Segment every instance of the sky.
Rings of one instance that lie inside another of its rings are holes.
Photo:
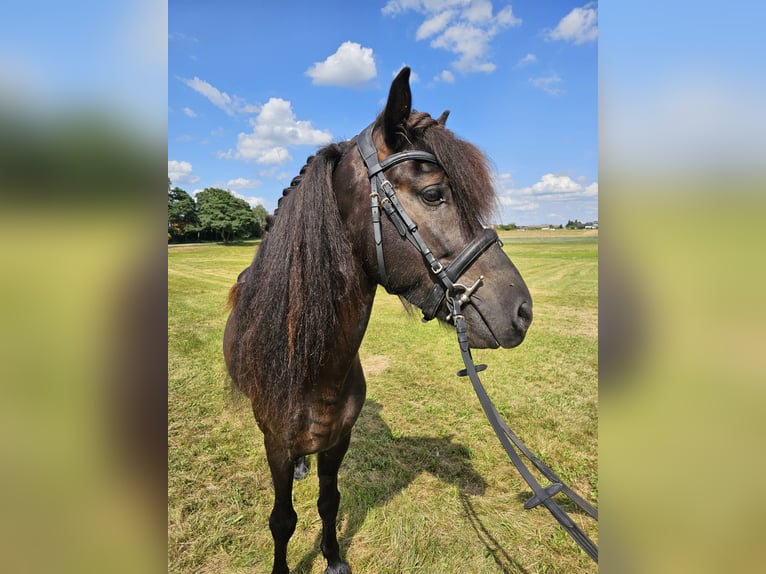
[[[355,136],[382,111],[393,76],[405,65],[412,68],[413,108],[438,116],[445,108],[451,111],[447,126],[460,137],[477,145],[490,159],[499,202],[495,223],[535,224],[598,220],[597,6],[596,2],[467,0],[385,0],[350,4],[345,1],[308,2],[171,1],[168,6],[168,173],[172,185],[193,194],[207,187],[221,187],[272,212],[283,189],[318,147]]]

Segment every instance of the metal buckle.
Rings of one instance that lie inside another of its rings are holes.
[[[390,182],[389,180],[385,179],[380,183],[380,187],[387,193],[385,194],[394,194],[395,190],[393,186]]]
[[[431,263],[431,271],[436,275],[440,274],[444,269],[443,265],[438,260],[435,262],[436,266],[435,268],[433,263],[432,265]]]

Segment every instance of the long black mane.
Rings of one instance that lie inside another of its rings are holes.
[[[268,231],[238,291],[234,311],[238,317],[230,368],[235,383],[241,391],[269,410],[283,410],[297,397],[304,385],[310,387],[331,351],[331,338],[338,325],[340,307],[355,295],[356,281],[351,274],[361,272],[353,259],[352,248],[341,221],[332,184],[333,171],[344,154],[356,152],[353,140],[323,147],[304,167],[280,200],[278,211],[269,221]],[[494,194],[485,156],[475,146],[458,138],[429,114],[413,111],[403,134],[411,146],[433,152],[449,179],[463,230],[469,238],[477,233],[495,206]]]
[[[234,310],[238,317],[236,338],[237,344],[233,350],[231,364],[234,381],[243,392],[267,408],[283,408],[294,400],[303,383],[311,385],[320,367],[325,363],[330,345],[329,338],[338,324],[338,309],[353,292],[355,281],[351,280],[354,266],[350,244],[342,225],[332,184],[332,173],[348,144],[330,144],[320,150],[305,168],[299,182],[280,202],[279,215],[271,220],[269,230],[250,267],[247,279],[240,288]],[[253,396],[260,388],[269,390],[261,396]]]

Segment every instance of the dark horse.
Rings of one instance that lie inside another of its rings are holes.
[[[253,262],[231,290],[232,309],[224,334],[224,356],[234,385],[250,398],[256,422],[262,431],[276,499],[268,522],[275,544],[273,573],[287,573],[286,547],[298,520],[291,500],[296,461],[318,452],[319,511],[322,521],[321,550],[328,563],[326,574],[350,573],[349,566],[341,560],[335,522],[340,498],[337,486],[338,471],[349,445],[351,430],[365,401],[366,385],[358,351],[366,329],[378,284],[424,311],[426,317],[448,322],[454,309],[460,309],[469,329],[469,345],[478,348],[513,347],[521,343],[532,318],[531,297],[522,277],[501,248],[494,233],[483,226],[496,201],[485,159],[476,147],[455,137],[445,126],[447,111],[437,119],[411,109],[410,70],[404,67],[392,83],[386,107],[372,125],[356,138],[320,149],[285,193]],[[462,294],[462,307],[452,299]]]

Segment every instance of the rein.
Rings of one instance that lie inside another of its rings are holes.
[[[483,275],[470,287],[455,282],[490,246],[500,242],[495,230],[485,229],[478,235],[445,267],[432,253],[418,232],[417,226],[408,215],[396,196],[395,188],[385,177],[383,172],[388,168],[405,161],[415,160],[439,165],[435,156],[428,152],[413,150],[396,153],[379,162],[372,136],[374,124],[370,124],[357,138],[357,146],[368,171],[371,187],[370,193],[374,236],[380,280],[384,286],[388,282],[382,245],[381,207],[401,236],[411,242],[422,255],[428,267],[437,280],[433,289],[422,305],[423,321],[434,319],[439,306],[446,296],[450,313],[447,319],[455,325],[460,349],[465,368],[457,373],[461,377],[468,376],[483,409],[494,431],[513,464],[532,490],[533,496],[525,502],[524,507],[529,510],[541,504],[545,506],[559,523],[591,558],[598,564],[598,548],[552,497],[560,492],[591,517],[598,521],[598,510],[572,490],[546,465],[534,456],[500,416],[481,383],[478,373],[486,369],[486,365],[475,365],[471,354],[466,323],[461,309],[470,302],[470,297],[483,283]],[[516,449],[528,459],[536,469],[552,483],[544,488],[532,474],[521,458]]]

